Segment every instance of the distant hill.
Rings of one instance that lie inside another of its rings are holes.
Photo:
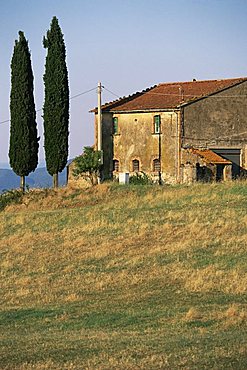
[[[41,167],[43,168],[38,168],[27,177],[26,178],[26,184],[31,188],[47,188],[52,187],[52,176],[49,175],[45,167]],[[20,186],[20,178],[10,169],[0,168],[0,192],[6,190],[15,189]],[[62,186],[66,184],[66,168],[59,176],[59,186]]]

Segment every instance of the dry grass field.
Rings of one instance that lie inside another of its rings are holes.
[[[0,212],[0,275],[1,295],[0,318],[0,369],[146,369],[247,369],[247,181],[219,184],[198,184],[191,186],[160,187],[156,186],[121,186],[105,184],[84,190],[72,189],[29,191],[18,204],[10,205]]]

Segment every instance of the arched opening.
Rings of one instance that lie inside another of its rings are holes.
[[[135,159],[132,161],[132,171],[135,172],[139,172],[140,168],[139,160]]]

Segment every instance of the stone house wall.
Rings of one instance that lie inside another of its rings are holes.
[[[198,181],[209,182],[213,181],[217,181],[217,164],[213,164],[206,161],[200,156],[193,153],[188,149],[182,149],[181,154],[181,162],[180,183],[192,183]],[[222,180],[226,181],[231,179],[231,173],[232,168],[231,164],[223,165],[222,172]]]
[[[161,158],[161,174],[163,181],[171,183],[176,182],[180,165],[178,161],[180,148],[178,137],[180,120],[179,112],[172,111],[166,112],[153,111],[155,112],[117,113],[102,113],[102,127],[104,162],[104,177],[110,177],[113,170],[113,160],[119,160],[119,172],[127,172],[133,175],[132,160],[138,160],[140,165],[140,172],[144,172],[155,178],[157,175],[153,168],[153,160]],[[160,115],[161,121],[161,134],[154,133],[154,116]],[[113,117],[118,117],[118,133],[113,134]],[[96,115],[95,124],[96,138],[95,136],[97,146],[97,113]]]
[[[181,127],[182,143],[182,147],[200,147],[214,149],[220,148],[235,149],[241,149],[241,154],[240,163],[243,169],[247,169],[247,113],[247,101],[246,97],[247,93],[247,82],[245,82],[224,90],[218,93],[186,105],[182,109],[182,123]]]
[[[119,161],[119,172],[128,172],[131,176],[133,172],[132,160],[138,160],[140,166],[139,170],[145,172],[154,179],[159,179],[159,174],[154,172],[153,161],[160,158],[161,162],[161,178],[165,183],[192,182],[198,178],[197,164],[208,169],[208,173],[215,179],[217,167],[208,163],[202,163],[201,159],[193,157],[188,158],[187,148],[231,149],[237,149],[241,150],[240,163],[243,171],[247,171],[247,81],[191,103],[182,105],[180,109],[172,109],[164,111],[150,111],[114,112],[114,108],[110,111],[102,111],[102,141],[104,157],[103,172],[104,179],[119,175],[113,169],[113,160]],[[161,115],[161,134],[154,134],[154,115]],[[224,166],[224,179],[231,179],[231,166]],[[113,117],[118,117],[118,133],[113,133]],[[97,111],[95,117],[95,147],[97,147]]]
[[[67,166],[67,181],[70,186],[78,188],[85,188],[91,186],[91,182],[88,177],[84,174],[75,177],[73,174],[73,170],[75,165],[75,162],[73,161],[68,165]],[[97,183],[97,177],[95,177],[94,182]]]

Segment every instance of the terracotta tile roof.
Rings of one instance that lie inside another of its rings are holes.
[[[189,150],[194,154],[198,155],[208,163],[215,164],[232,164],[232,162],[223,158],[219,155],[212,151],[207,149],[203,150],[193,148]]]
[[[192,101],[209,95],[231,87],[247,80],[247,78],[236,78],[232,79],[212,80],[199,81],[164,83],[159,84],[141,92],[138,92],[128,97],[121,98],[115,101],[106,104],[102,106],[102,111],[128,111],[169,109],[173,109],[180,106],[181,104],[188,103]],[[93,110],[97,112],[97,109]]]

